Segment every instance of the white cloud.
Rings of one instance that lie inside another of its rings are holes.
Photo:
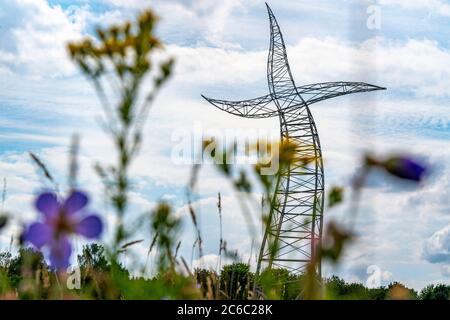
[[[362,81],[385,86],[391,91],[399,90],[406,91],[420,97],[450,97],[450,72],[447,67],[450,63],[450,51],[440,47],[437,42],[429,40],[419,40],[395,41],[380,38],[372,39],[357,45],[333,38],[303,38],[295,46],[288,46],[289,60],[297,85],[319,82],[334,81]],[[257,51],[228,50],[220,48],[198,47],[192,48],[170,45],[167,50],[177,58],[176,75],[179,81],[187,82],[188,78],[195,85],[206,85],[211,84],[237,87],[258,84],[260,88],[260,95],[266,94],[266,69],[267,50]],[[236,95],[240,94],[237,89]]]
[[[180,23],[184,23],[184,26],[188,25],[191,33],[197,40],[199,35],[203,35],[202,40],[210,44],[222,47],[239,47],[234,43],[227,41],[226,27],[230,25],[233,12],[238,11],[246,10],[246,7],[257,2],[256,0],[227,0],[221,1],[195,0],[188,3],[184,3],[179,1],[167,0],[148,1],[134,0],[129,1],[123,0],[104,0],[105,2],[120,8],[135,9],[141,9],[154,8],[158,15],[163,16],[163,28],[168,27],[165,29],[171,33],[180,32]]]
[[[219,255],[209,254],[205,255],[199,259],[195,259],[192,264],[192,269],[196,269],[198,268],[210,270],[214,270],[214,271],[218,269],[219,261]]]
[[[426,10],[430,12],[444,16],[450,16],[450,5],[442,0],[410,0],[406,1],[400,0],[381,0],[378,2],[382,5],[399,6],[406,9],[421,10]]]
[[[450,225],[448,225],[440,230],[434,233],[426,242],[423,251],[423,258],[432,263],[443,263],[447,264],[450,263]]]
[[[41,77],[45,77],[71,74],[74,70],[73,64],[67,59],[65,45],[68,40],[76,40],[82,35],[85,25],[83,10],[77,10],[71,17],[58,6],[51,6],[44,0],[8,0],[0,15],[3,27],[2,36],[5,40],[0,42],[0,67],[22,74]]]

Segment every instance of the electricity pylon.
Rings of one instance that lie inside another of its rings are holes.
[[[301,273],[312,260],[322,239],[324,203],[324,171],[321,147],[316,125],[309,108],[312,104],[332,98],[344,95],[386,89],[381,87],[359,82],[333,82],[312,84],[298,87],[294,82],[288,61],[286,48],[280,28],[272,11],[266,2],[270,23],[270,47],[267,66],[267,74],[269,94],[254,99],[238,101],[227,101],[208,98],[202,95],[206,100],[216,107],[231,114],[247,118],[265,118],[278,116],[280,123],[281,141],[288,139],[298,144],[296,152],[299,159],[315,159],[310,163],[294,162],[280,174],[281,180],[275,194],[277,206],[271,220],[267,224],[260,251],[256,273],[260,272],[262,263],[268,263],[268,267],[274,267],[285,268],[294,273]],[[269,246],[269,237],[274,240],[278,247],[274,255]],[[317,269],[318,275],[321,275],[320,261]]]

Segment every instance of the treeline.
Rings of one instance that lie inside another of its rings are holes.
[[[203,269],[196,270],[196,278],[201,287],[203,295],[209,297],[217,288],[213,287],[214,282],[209,279],[219,279],[219,289],[214,297],[217,299],[239,299],[252,298],[253,293],[260,294],[265,298],[272,299],[274,298],[286,300],[303,299],[302,294],[305,284],[305,280],[302,275],[295,275],[291,274],[285,269],[274,269],[264,271],[255,285],[255,275],[250,271],[247,264],[239,263],[224,266],[219,276],[215,272]],[[323,298],[337,300],[450,300],[450,285],[441,284],[437,285],[430,285],[418,292],[398,282],[393,282],[389,285],[376,288],[368,288],[360,283],[348,283],[335,275],[330,278],[326,278],[322,280],[323,286]],[[265,292],[257,292],[260,287],[266,288]]]
[[[294,275],[283,269],[264,270],[257,280],[247,264],[239,263],[224,266],[219,274],[211,270],[197,269],[188,277],[177,274],[160,274],[150,279],[133,277],[124,267],[111,265],[106,257],[104,247],[94,244],[84,247],[78,258],[80,277],[79,289],[67,290],[60,277],[50,270],[41,253],[25,248],[20,249],[17,255],[13,256],[8,252],[0,252],[0,299],[43,299],[54,298],[60,291],[61,298],[98,299],[160,299],[165,298],[174,299],[233,299],[237,300],[254,299],[281,299],[286,300],[303,299],[302,293],[306,281],[302,275]],[[323,298],[341,300],[375,300],[398,299],[423,300],[450,300],[450,286],[443,284],[426,286],[420,293],[397,282],[383,287],[371,289],[359,283],[348,283],[336,276],[322,280]],[[193,285],[189,286],[190,281]]]

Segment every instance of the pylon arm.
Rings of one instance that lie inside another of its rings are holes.
[[[310,105],[321,101],[340,96],[345,95],[357,93],[367,92],[381,90],[385,90],[386,88],[368,84],[363,82],[329,82],[327,83],[322,83],[302,86],[297,88],[298,93],[302,96],[306,103],[306,104]]]
[[[374,91],[381,90],[385,90],[385,88],[361,82],[330,82],[301,86],[294,89],[285,90],[276,94],[276,99],[288,99],[299,94],[302,96],[308,106],[309,105],[325,100],[336,97],[350,94]],[[279,114],[275,104],[271,103],[274,99],[270,94],[253,99],[238,101],[230,101],[214,99],[209,98],[202,95],[203,98],[219,109],[238,116],[248,118],[267,118],[276,116]],[[295,105],[292,107],[296,108],[299,106]]]
[[[276,116],[278,116],[278,112],[275,105],[271,103],[272,99],[271,95],[262,96],[254,99],[239,101],[230,101],[220,100],[208,98],[202,95],[203,98],[213,105],[219,109],[227,112],[234,115],[247,118],[266,118]]]

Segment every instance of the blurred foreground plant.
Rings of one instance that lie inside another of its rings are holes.
[[[381,160],[369,155],[367,155],[365,159],[365,166],[363,170],[369,170],[373,168],[379,168],[383,169],[388,173],[393,176],[398,178],[415,182],[420,182],[424,179],[427,172],[426,166],[418,161],[410,157],[404,156],[394,155],[387,158],[383,160]]]
[[[151,102],[155,94],[171,73],[173,60],[169,59],[161,63],[154,63],[151,59],[151,54],[162,48],[162,44],[154,35],[154,29],[157,19],[152,11],[144,11],[134,23],[126,23],[105,29],[101,28],[97,29],[97,41],[89,38],[77,43],[69,43],[68,48],[71,57],[85,75],[92,81],[104,109],[105,117],[103,124],[112,139],[117,151],[117,160],[116,164],[106,168],[98,163],[97,170],[104,183],[108,194],[117,214],[117,224],[113,249],[115,255],[121,244],[128,239],[130,233],[125,229],[124,220],[128,203],[128,193],[130,185],[129,169],[133,159],[135,159],[142,143],[142,132]],[[152,90],[146,89],[145,75],[156,69],[156,74],[152,80]],[[108,97],[107,84],[110,88],[110,93],[116,94],[114,106]]]
[[[168,270],[175,271],[176,259],[174,252],[175,241],[180,227],[180,220],[173,215],[170,207],[166,204],[160,204],[154,211],[151,218],[152,222],[152,230],[155,235],[156,246],[159,248],[158,266],[158,270],[161,274]]]
[[[48,245],[50,252],[49,256],[52,267],[57,270],[65,270],[69,265],[69,261],[72,251],[72,246],[68,238],[73,235],[81,235],[87,238],[92,239],[98,238],[102,232],[103,226],[102,222],[98,216],[93,214],[86,214],[84,209],[89,200],[86,194],[80,191],[72,191],[65,201],[59,201],[57,197],[54,193],[43,193],[38,196],[35,204],[36,208],[42,215],[43,221],[34,223],[29,226],[23,235],[23,240],[30,242],[38,249]]]
[[[350,226],[344,226],[340,223],[333,221],[329,222],[318,252],[307,269],[307,282],[305,291],[307,299],[316,299],[322,296],[320,281],[316,281],[315,270],[317,264],[322,260],[327,260],[334,264],[339,263],[346,247],[355,238],[353,230],[359,211],[362,190],[365,186],[369,174],[375,169],[382,170],[391,176],[414,183],[419,183],[423,181],[428,170],[426,165],[416,160],[411,157],[399,155],[392,155],[382,159],[366,154],[362,167],[356,174],[353,181],[352,200],[350,215]],[[339,187],[334,187],[329,194],[329,207],[333,207],[343,201],[344,193],[344,189]],[[401,286],[393,286],[390,290],[390,297],[393,299],[399,299],[403,297],[409,297],[409,291]]]
[[[281,179],[288,173],[290,165],[299,164],[301,168],[316,159],[310,159],[298,158],[296,151],[299,146],[287,139],[277,144],[272,144],[265,150],[272,156],[267,159],[262,158],[254,167],[254,171],[263,189],[263,207],[269,208],[264,212],[263,220],[266,231],[264,236],[267,240],[270,256],[267,269],[262,270],[258,263],[252,290],[249,296],[276,299],[286,296],[288,282],[290,290],[298,290],[295,298],[308,299],[319,299],[324,297],[323,280],[318,277],[318,265],[323,259],[335,264],[339,263],[348,244],[355,240],[353,226],[357,213],[361,190],[365,185],[368,174],[375,169],[380,169],[392,176],[417,183],[424,179],[428,170],[425,165],[409,157],[396,155],[390,156],[383,159],[378,159],[372,156],[366,156],[362,168],[355,177],[353,187],[352,208],[350,209],[351,219],[350,227],[340,222],[330,221],[325,229],[322,241],[316,244],[316,248],[310,264],[306,266],[306,272],[299,277],[295,277],[288,281],[281,281],[283,273],[276,273],[271,264],[279,249],[279,241],[274,234],[266,232],[273,220],[273,215],[279,205],[276,191],[279,187]],[[209,155],[214,161],[218,170],[229,180],[237,191],[243,191],[247,194],[256,189],[247,179],[245,171],[239,171],[236,175],[235,168],[227,161],[234,148],[227,152],[218,152],[218,146],[214,139],[208,139],[204,144],[204,150],[207,149]],[[344,188],[335,186],[328,192],[328,207],[332,208],[343,202],[345,192]],[[383,297],[397,299],[408,296],[409,292],[400,286],[393,286]],[[272,174],[264,174],[264,169],[272,166],[275,160],[278,170]],[[253,149],[258,152],[259,141]],[[244,216],[248,216],[244,209]],[[273,149],[278,151],[273,153]]]

